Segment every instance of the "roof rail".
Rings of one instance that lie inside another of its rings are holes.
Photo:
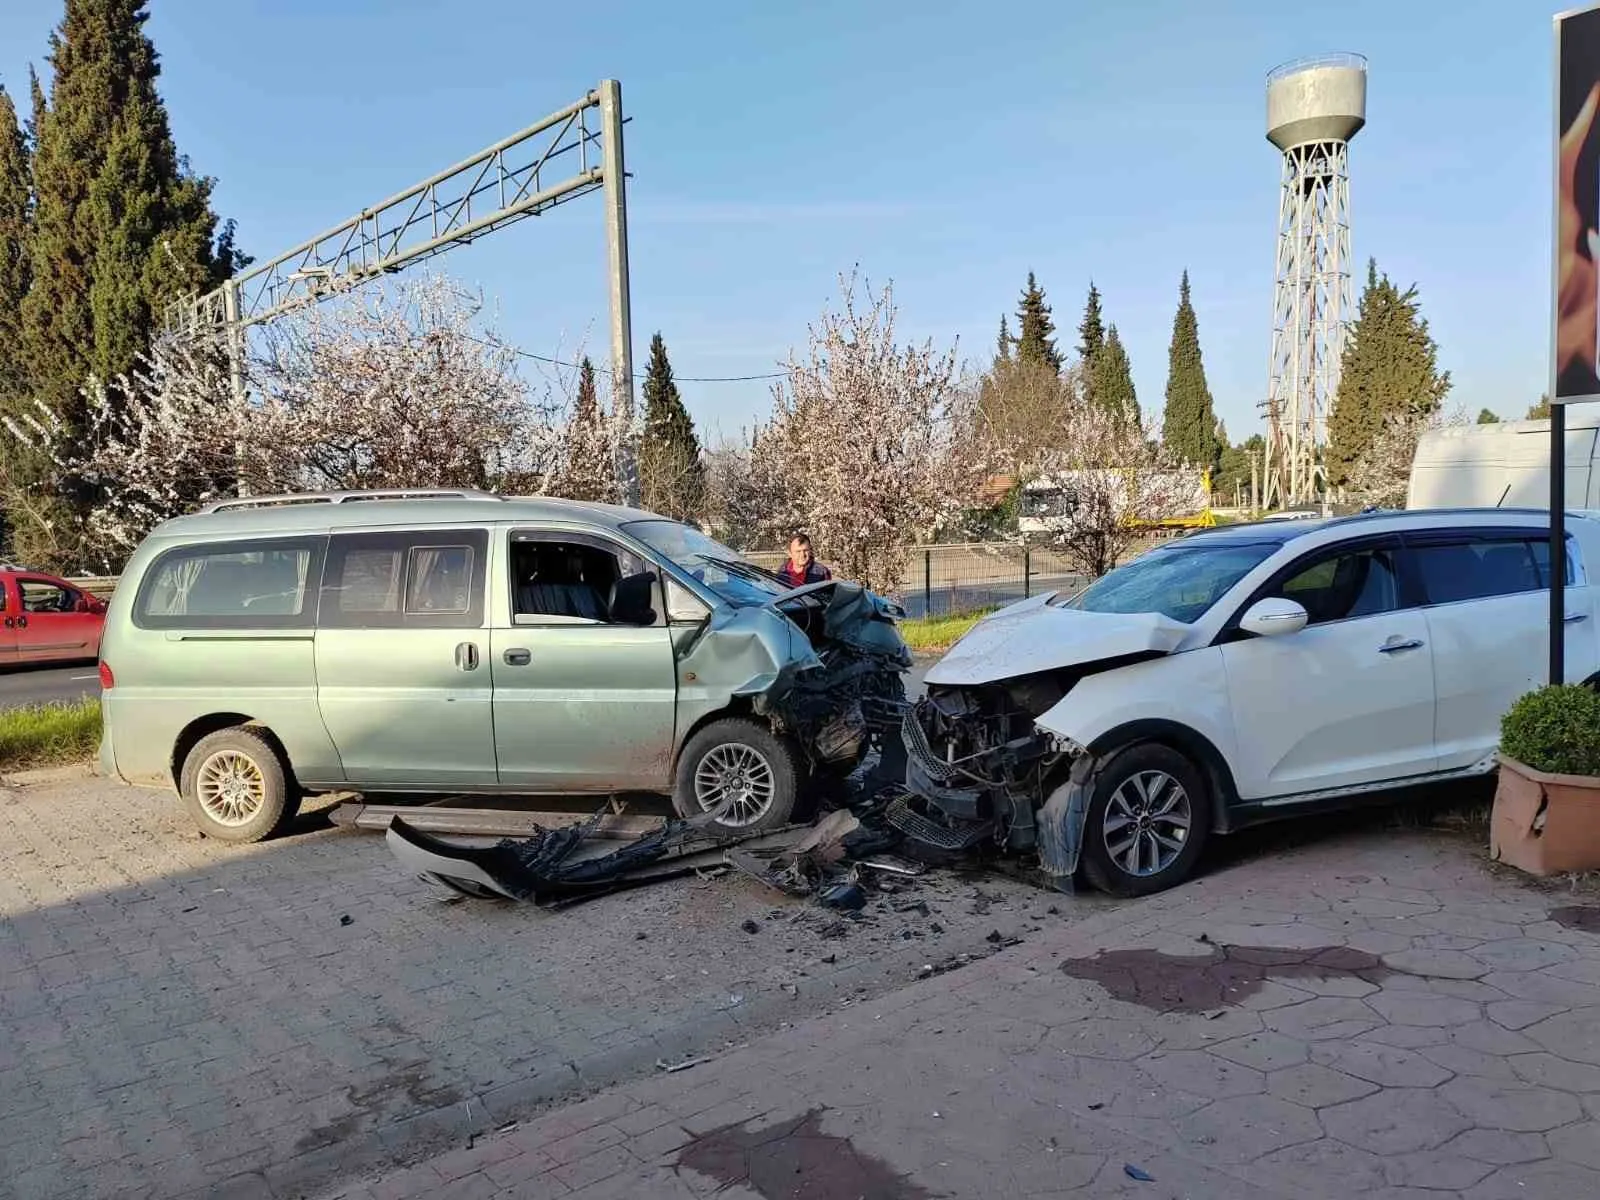
[[[311,492],[239,497],[215,501],[197,510],[200,515],[238,509],[323,503],[336,504],[368,501],[438,499],[503,500],[497,493],[476,489],[375,489],[363,490]]]

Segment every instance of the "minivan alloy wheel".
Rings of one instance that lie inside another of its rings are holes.
[[[772,804],[775,783],[772,765],[756,748],[742,743],[725,743],[709,750],[696,768],[694,779],[695,798],[705,812],[724,810],[718,823],[731,827],[744,827],[759,821]]]
[[[1161,770],[1145,770],[1129,776],[1113,793],[1105,806],[1101,834],[1107,854],[1120,869],[1133,876],[1152,876],[1166,870],[1183,851],[1191,829],[1193,814],[1187,790],[1174,778]]]
[[[250,756],[235,750],[224,749],[212,754],[202,763],[195,780],[196,797],[209,817],[224,826],[238,826],[249,822],[260,809],[266,798],[266,782],[261,768]]]

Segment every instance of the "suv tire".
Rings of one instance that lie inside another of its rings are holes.
[[[189,751],[182,768],[180,790],[184,803],[204,836],[227,842],[250,843],[259,841],[283,829],[299,810],[300,794],[291,788],[284,764],[275,748],[257,731],[247,727],[231,727],[205,736]]]
[[[719,800],[732,799],[731,809],[715,823],[718,829],[746,833],[765,832],[788,824],[794,809],[801,775],[794,747],[761,722],[747,718],[724,718],[709,723],[690,738],[679,759],[672,799],[675,811],[684,819],[701,816],[717,807]]]
[[[1082,836],[1082,862],[1086,880],[1100,890],[1123,897],[1137,897],[1165,890],[1189,878],[1203,850],[1211,824],[1211,797],[1203,775],[1187,757],[1165,745],[1142,742],[1120,751],[1097,773]]]

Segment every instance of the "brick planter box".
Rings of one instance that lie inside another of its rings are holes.
[[[1490,827],[1490,855],[1493,860],[1504,862],[1536,876],[1600,869],[1600,777],[1546,774],[1502,754]]]

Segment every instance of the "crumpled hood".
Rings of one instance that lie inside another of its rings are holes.
[[[1171,653],[1191,630],[1189,626],[1160,614],[1107,614],[1048,606],[1046,595],[1010,605],[977,623],[925,676],[927,684],[963,686],[990,683],[1034,673],[1147,653]]]

